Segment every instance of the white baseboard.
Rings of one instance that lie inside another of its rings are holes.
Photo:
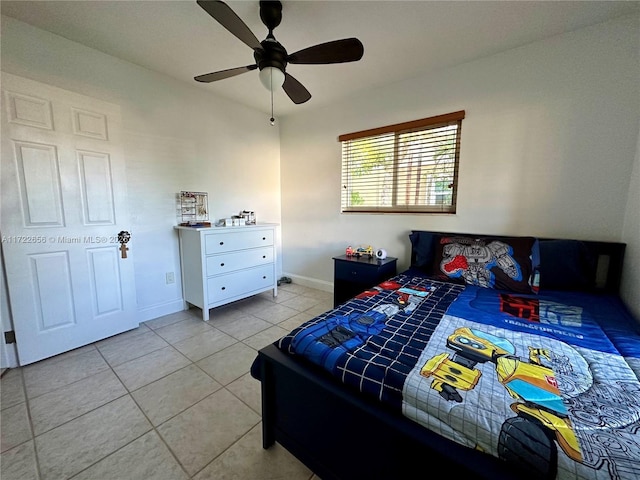
[[[173,301],[161,304],[154,305],[138,310],[138,316],[139,322],[143,322],[155,319],[167,315],[185,310],[185,304],[183,300],[173,300]],[[283,276],[292,279],[293,283],[331,293],[334,292],[333,283],[312,278],[293,274],[283,273]]]
[[[286,273],[283,273],[283,276],[286,277],[291,278],[294,283],[324,291],[331,293],[333,293],[334,289],[333,282],[329,282],[303,276]]]
[[[185,302],[182,300],[173,300],[173,301],[161,304],[154,305],[140,309],[138,312],[139,322],[143,322],[155,319],[167,315],[185,310]]]
[[[19,367],[16,344],[4,344],[2,350],[2,356],[0,359],[0,365],[3,369],[14,368]]]

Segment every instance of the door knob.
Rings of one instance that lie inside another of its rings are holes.
[[[127,258],[127,253],[125,253],[129,250],[126,246],[126,245],[129,241],[131,237],[130,233],[126,231],[122,231],[118,233],[118,241],[121,245],[120,246],[121,258]]]

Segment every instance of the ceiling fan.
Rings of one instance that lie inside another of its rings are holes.
[[[235,76],[252,70],[259,69],[260,80],[266,88],[272,91],[281,86],[289,98],[297,105],[310,100],[311,95],[303,85],[286,71],[287,64],[326,64],[352,62],[362,59],[364,51],[362,43],[356,38],[350,38],[328,42],[309,47],[291,54],[274,38],[273,31],[280,23],[282,18],[282,3],[278,1],[260,1],[260,18],[269,31],[267,36],[261,43],[247,26],[228,5],[221,1],[197,0],[197,4],[237,38],[253,49],[255,63],[245,66],[205,74],[194,77],[195,81],[207,83]]]

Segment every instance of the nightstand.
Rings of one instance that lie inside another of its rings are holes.
[[[391,257],[380,260],[366,256],[360,257],[349,257],[345,255],[333,257],[334,262],[334,308],[340,304],[360,293],[388,279],[396,274],[396,268],[397,258]]]

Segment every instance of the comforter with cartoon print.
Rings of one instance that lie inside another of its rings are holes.
[[[536,294],[526,294],[441,282],[409,270],[361,294],[342,305],[302,324],[277,342],[279,348],[321,366],[344,383],[401,411],[406,417],[461,444],[491,454],[546,479],[639,479],[640,475],[640,328],[616,296],[556,291]]]

